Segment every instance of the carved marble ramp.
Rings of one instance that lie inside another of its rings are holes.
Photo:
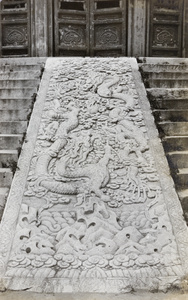
[[[171,287],[180,285],[188,269],[188,236],[181,209],[157,134],[144,89],[139,76],[136,60],[129,58],[53,58],[48,59],[27,135],[1,225],[0,266],[2,288],[17,290],[26,289],[38,292],[72,292],[123,293],[138,289],[149,290],[166,290]]]

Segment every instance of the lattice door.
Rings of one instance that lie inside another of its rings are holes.
[[[151,17],[150,40],[150,56],[159,56],[163,57],[166,56],[170,56],[174,57],[181,56],[181,45],[182,41],[181,40],[182,35],[183,11],[183,0],[152,0],[151,9]]]
[[[29,0],[7,0],[0,3],[0,27],[1,25],[0,31],[2,34],[0,40],[0,47],[2,56],[30,56],[30,18],[29,14],[30,14]]]
[[[126,0],[73,0],[55,0],[55,56],[62,56],[70,55],[77,56],[84,56],[88,55],[93,56],[115,56],[126,55]]]

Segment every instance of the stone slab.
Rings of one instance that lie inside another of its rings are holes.
[[[0,122],[0,134],[22,134],[26,132],[27,128],[27,123],[29,122],[25,121],[13,121],[9,122],[5,121],[6,122]]]
[[[188,298],[188,294],[186,293],[181,294],[177,292],[169,293],[166,294],[162,293],[149,293],[143,292],[141,291],[130,294],[118,294],[120,295],[114,294],[83,293],[55,294],[41,294],[32,292],[22,291],[6,291],[8,292],[1,293],[0,296],[0,300],[187,300]]]
[[[148,94],[151,100],[159,99],[163,100],[162,99],[168,100],[169,99],[177,99],[175,100],[187,99],[188,97],[188,89],[186,88],[181,89],[177,88],[147,88]]]
[[[186,283],[185,277],[188,269],[188,231],[182,216],[182,210],[171,179],[166,159],[161,145],[135,59],[127,58],[116,58],[112,59],[102,58],[49,58],[47,63],[21,155],[18,164],[18,169],[15,175],[1,224],[0,265],[1,285],[2,289],[19,290],[27,290],[40,293],[94,293],[123,294],[140,290],[147,291],[166,291],[170,288],[179,288]]]
[[[188,58],[178,58],[162,57],[139,57],[139,60],[144,63],[147,64],[167,65],[188,65]]]

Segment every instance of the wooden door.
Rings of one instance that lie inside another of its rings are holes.
[[[56,56],[112,56],[126,55],[126,1],[122,0],[73,0],[55,0],[54,20],[55,30],[55,40],[54,47]]]
[[[89,55],[89,25],[88,27],[89,21],[89,1],[83,0],[73,1],[55,0],[54,18],[55,38],[54,51],[55,49],[55,56],[84,56]]]
[[[104,0],[92,0],[90,7],[90,56],[119,56],[126,55],[126,40],[127,36],[126,19],[126,1],[120,0],[115,0],[110,1]]]
[[[183,14],[183,0],[151,0],[151,14],[150,37],[150,56],[167,57],[178,57],[182,56],[182,36]]]
[[[0,41],[0,46],[1,56],[5,57],[8,56],[30,56],[30,0],[3,0],[0,4],[0,30],[1,34]]]

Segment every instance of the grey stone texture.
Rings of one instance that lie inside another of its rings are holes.
[[[139,61],[139,66],[151,106],[155,120],[170,167],[171,173],[174,180],[176,189],[183,209],[185,219],[188,225],[188,191],[187,187],[188,177],[188,129],[187,125],[188,117],[188,58],[140,58]]]
[[[0,299],[3,300],[187,300],[188,298],[188,294],[181,294],[176,292],[164,294],[165,293],[148,293],[140,291],[136,293],[128,294],[120,294],[122,295],[112,294],[84,293],[54,294],[44,294],[46,293],[41,294],[32,292],[20,291],[22,292],[16,291],[7,291],[9,292],[1,293],[0,295]]]
[[[127,58],[102,59],[96,58],[53,58],[47,60],[44,74],[16,172],[1,225],[0,270],[2,289],[19,290],[27,290],[40,293],[71,293],[70,297],[77,297],[79,292],[88,293],[128,294],[133,299],[135,291],[166,291],[173,288],[183,288],[188,268],[188,234],[186,225],[182,217],[182,210],[174,188],[163,149],[161,145],[135,59]],[[97,295],[93,294],[94,300]]]
[[[40,78],[42,74],[42,68],[46,60],[45,58],[15,58],[1,58],[0,61],[0,221],[2,216],[6,201],[9,189],[11,185],[13,175],[16,169],[18,157],[27,128],[28,123],[37,91],[40,84]]]

